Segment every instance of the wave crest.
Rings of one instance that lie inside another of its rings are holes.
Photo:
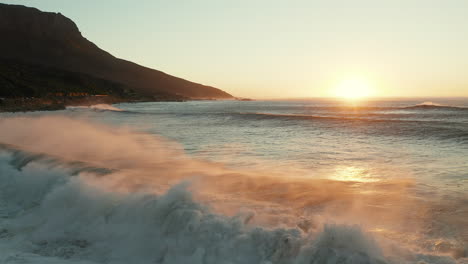
[[[428,101],[412,106],[402,108],[405,109],[419,109],[423,110],[425,109],[429,110],[433,109],[448,110],[468,110],[468,108],[462,107],[452,106],[448,105],[444,105]]]
[[[98,111],[111,111],[120,112],[124,111],[124,110],[108,104],[95,104],[97,105],[83,106],[68,106],[67,109],[72,109],[70,110],[77,109],[90,109]]]
[[[7,149],[0,151],[0,246],[4,250],[0,262],[23,263],[79,261],[97,263],[280,263],[288,264],[326,263],[415,263],[420,260],[430,259],[434,263],[455,263],[453,259],[443,256],[432,256],[410,252],[405,255],[387,253],[381,239],[373,238],[367,229],[349,225],[353,220],[348,213],[363,214],[368,218],[386,219],[394,224],[399,221],[390,207],[382,211],[375,207],[368,209],[367,200],[378,199],[380,204],[410,202],[402,196],[403,185],[386,182],[368,186],[378,195],[365,197],[356,192],[351,184],[328,181],[293,180],[255,172],[235,172],[225,169],[222,165],[192,159],[181,152],[174,143],[122,129],[93,124],[82,120],[55,117],[51,118],[13,118],[0,121],[0,138],[3,143],[16,145],[17,150]],[[259,221],[266,213],[278,218],[279,225],[268,226]],[[303,211],[311,211],[306,217],[311,221],[312,228],[302,228],[293,224],[301,221]],[[81,166],[111,169],[106,175],[84,170],[75,171]],[[215,208],[232,206],[247,209],[224,214]],[[327,210],[338,211],[335,225],[326,216]],[[383,213],[374,216],[369,211]]]

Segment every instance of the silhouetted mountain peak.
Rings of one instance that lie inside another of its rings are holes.
[[[40,10],[19,5],[12,5],[0,4],[0,30],[9,30],[14,29],[15,31],[33,35],[39,37],[43,37],[60,38],[65,36],[75,38],[82,37],[78,28],[74,22],[60,13],[46,12],[41,12]]]
[[[44,12],[34,8],[17,5],[0,4],[0,35],[2,39],[0,43],[0,58],[18,60],[23,62],[52,67],[63,70],[82,73],[122,84],[146,96],[153,96],[161,94],[172,94],[192,98],[233,98],[230,94],[216,88],[195,83],[121,59],[116,58],[82,36],[76,24],[71,20],[60,13]]]

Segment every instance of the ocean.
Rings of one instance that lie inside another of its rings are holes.
[[[242,101],[203,101],[127,103],[86,107],[70,107],[62,111],[0,114],[0,263],[262,263],[305,263],[468,263],[468,98],[423,98],[352,101],[325,99]]]

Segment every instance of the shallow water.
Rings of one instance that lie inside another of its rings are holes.
[[[68,109],[64,111],[0,115],[1,172],[0,237],[0,260],[6,263],[65,263],[147,263],[325,263],[423,263],[463,263],[467,262],[468,220],[468,99],[387,100],[353,103],[330,100],[278,101],[196,101],[180,103],[143,103]]]

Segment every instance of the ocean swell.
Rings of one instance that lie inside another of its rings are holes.
[[[132,132],[124,128],[115,128],[67,118],[55,117],[51,118],[13,118],[0,121],[0,143],[7,144],[0,151],[0,263],[115,263],[316,263],[457,263],[448,251],[440,254],[425,252],[415,249],[404,249],[388,238],[369,232],[369,227],[361,221],[354,221],[346,211],[351,208],[358,213],[366,213],[369,218],[382,216],[370,215],[369,211],[380,211],[376,207],[368,208],[368,201],[378,199],[381,204],[409,203],[402,193],[408,184],[377,183],[369,187],[359,186],[364,191],[382,193],[370,197],[360,196],[354,184],[329,181],[285,180],[258,172],[235,172],[227,170],[223,165],[193,159],[185,155],[175,143],[156,137]],[[271,226],[260,220],[268,212],[272,215],[283,213]],[[341,210],[342,217],[332,221],[324,216],[324,211]],[[223,211],[223,207],[232,205],[234,212]],[[458,262],[462,263],[464,253],[458,253]],[[69,128],[68,134],[54,128]],[[397,224],[400,218],[386,216]],[[306,218],[298,213],[309,210]],[[397,212],[389,207],[382,211]],[[101,168],[106,173],[97,173]]]

